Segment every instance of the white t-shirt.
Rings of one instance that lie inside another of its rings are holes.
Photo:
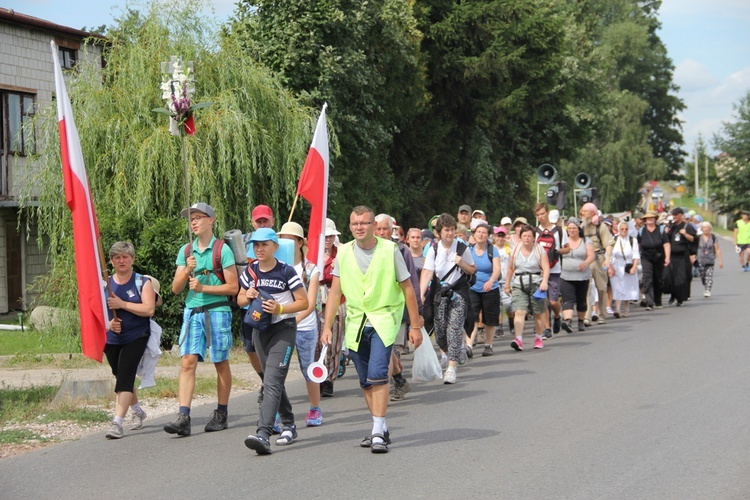
[[[448,276],[444,276],[455,266],[455,258],[457,254],[457,248],[458,242],[455,238],[450,247],[446,249],[440,241],[437,245],[437,256],[431,247],[425,258],[424,270],[434,271],[438,278],[443,278],[443,282],[447,284],[454,284],[461,276],[461,270],[457,266]],[[469,265],[474,265],[474,261],[468,244],[462,255],[463,261]]]
[[[303,266],[302,261],[298,264],[295,264],[293,267],[302,282],[309,284],[316,277],[320,278],[320,272],[315,264],[310,264],[310,275],[307,277],[303,277],[303,273],[307,273]],[[317,311],[313,310],[309,315],[297,324],[297,330],[318,330],[317,315]],[[316,300],[317,298],[312,299]]]

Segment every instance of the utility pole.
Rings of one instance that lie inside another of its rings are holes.
[[[696,145],[695,154],[695,196],[696,198],[700,196],[699,193],[699,164],[698,149]]]
[[[707,156],[705,159],[705,172],[704,176],[705,186],[705,191],[704,196],[705,200],[704,209],[708,209],[709,186],[709,180],[708,171],[709,161]]]

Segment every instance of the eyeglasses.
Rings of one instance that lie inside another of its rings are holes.
[[[207,216],[192,216],[190,219],[191,222],[199,222],[201,219],[206,218],[210,218]]]
[[[366,222],[350,222],[350,227],[365,227],[370,225],[373,224],[373,221],[368,221]]]

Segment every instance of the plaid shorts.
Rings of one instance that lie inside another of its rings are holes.
[[[228,360],[230,349],[232,345],[232,334],[231,330],[232,316],[231,311],[209,311],[205,313],[198,313],[191,315],[192,309],[186,308],[183,315],[183,323],[180,335],[180,352],[181,356],[196,354],[200,362],[204,361],[206,350],[206,340],[205,315],[210,314],[211,330],[211,345],[208,352],[212,363],[217,363]]]

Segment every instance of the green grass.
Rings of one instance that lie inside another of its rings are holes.
[[[49,442],[50,438],[45,438],[38,434],[32,431],[23,429],[9,429],[7,430],[0,430],[0,445],[22,444],[32,442]]]
[[[32,329],[23,331],[17,330],[0,330],[0,355],[4,356],[22,354],[35,354],[42,353],[46,354],[61,353],[67,353],[71,352],[71,340],[62,336],[45,334]]]
[[[156,377],[156,387],[154,387],[138,391],[139,397],[177,398],[178,394],[178,382],[177,378],[170,378]],[[197,395],[214,395],[216,392],[216,376],[197,376],[196,379],[194,393]],[[232,383],[232,388],[250,388],[253,386],[246,381],[233,376]]]

